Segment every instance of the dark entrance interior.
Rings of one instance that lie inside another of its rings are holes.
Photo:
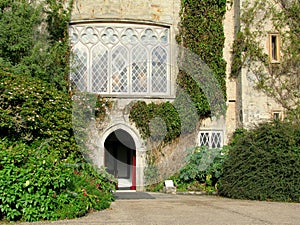
[[[118,189],[131,189],[136,190],[136,177],[135,173],[136,173],[135,169],[136,159],[136,149],[134,141],[130,134],[125,131],[121,129],[118,129],[110,134],[107,138],[105,142],[105,166],[108,172],[118,178]]]

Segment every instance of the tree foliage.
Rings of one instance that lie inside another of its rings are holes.
[[[284,1],[286,0],[264,1],[255,0],[257,1],[247,1],[243,6],[241,18],[242,30],[237,36],[233,49],[235,57],[233,61],[233,76],[238,75],[239,69],[243,66],[248,70],[255,75],[257,88],[276,100],[282,107],[286,109],[289,115],[295,120],[299,120],[300,110],[300,38],[299,40],[300,32],[300,4],[299,0]],[[280,53],[281,55],[279,63],[274,63],[270,62],[269,56],[266,50],[265,44],[269,33],[278,33],[280,36]]]
[[[25,0],[11,1],[13,0],[0,0],[0,25],[1,29],[0,36],[0,57],[5,59],[15,65],[21,62],[22,58],[30,54],[30,51],[40,36],[41,32],[39,31],[39,27],[42,23],[42,19],[40,16],[42,11],[42,7],[36,7],[33,3],[29,3]]]
[[[115,179],[104,170],[100,171],[84,161],[83,157],[74,137],[72,119],[72,101],[68,91],[68,82],[70,48],[68,38],[67,24],[70,14],[70,8],[66,8],[67,2],[63,0],[32,1],[22,0],[0,0],[0,25],[1,29],[0,38],[0,220],[12,221],[23,220],[30,221],[72,218],[85,215],[89,210],[108,208],[113,198],[111,191],[115,188]],[[99,102],[95,113],[102,115],[105,109]]]
[[[24,75],[37,77],[50,83],[54,84],[57,88],[67,90],[67,79],[69,72],[69,65],[70,47],[68,37],[67,25],[70,17],[70,8],[65,6],[69,4],[62,0],[57,1],[53,0],[49,0],[39,3],[35,1],[19,0],[15,1],[9,0],[0,0],[0,26],[2,30],[0,36],[0,57],[1,61],[11,65],[11,69]]]

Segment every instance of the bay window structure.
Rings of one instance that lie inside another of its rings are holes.
[[[169,27],[141,24],[115,23],[86,23],[84,24],[71,24],[69,29],[71,38],[73,57],[71,64],[72,68],[70,78],[72,84],[77,90],[112,96],[138,96],[136,97],[147,96],[170,96],[170,64]]]

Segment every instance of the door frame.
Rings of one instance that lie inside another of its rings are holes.
[[[131,190],[136,190],[136,146],[133,138],[129,133],[124,130],[123,131],[125,132],[130,136],[131,140],[134,145],[134,149],[125,146],[126,152],[127,150],[127,155],[126,164],[128,165],[127,169],[127,173],[129,176],[128,178],[124,177],[119,179],[128,179],[131,181],[131,186],[127,187]],[[107,154],[111,154],[113,158],[113,171],[109,172],[118,179],[117,168],[118,153],[122,148],[118,147],[123,144],[120,141],[116,140],[110,140],[111,135],[114,135],[115,130],[106,137],[105,142],[106,143],[107,141],[110,145],[105,147],[104,156],[104,166],[108,169],[112,169],[107,167]]]

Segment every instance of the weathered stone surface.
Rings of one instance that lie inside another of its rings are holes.
[[[240,27],[239,20],[240,10],[243,0],[228,3],[224,21],[225,44],[223,54],[224,58],[227,63],[226,71],[227,75],[226,83],[227,87],[227,112],[226,117],[208,119],[200,122],[198,131],[190,135],[180,137],[179,139],[168,145],[159,149],[164,153],[164,157],[161,155],[157,166],[160,173],[157,179],[160,181],[177,171],[184,163],[187,148],[191,148],[199,144],[198,135],[199,130],[222,130],[224,135],[224,144],[226,144],[237,127],[250,127],[254,124],[272,118],[272,110],[282,110],[275,102],[254,88],[255,77],[246,69],[242,69],[240,79],[234,79],[230,78],[232,54],[232,46],[236,33]],[[72,19],[71,23],[103,22],[110,23],[138,23],[165,26],[170,28],[171,61],[170,76],[173,83],[175,84],[177,73],[178,72],[176,59],[177,59],[176,45],[175,37],[178,32],[179,17],[181,2],[180,0],[170,0],[166,1],[156,0],[75,0],[72,15]],[[96,122],[89,127],[90,139],[88,144],[91,148],[90,156],[95,164],[100,167],[104,165],[104,143],[109,134],[117,129],[123,129],[131,135],[135,141],[137,154],[136,162],[137,172],[137,184],[142,190],[144,183],[144,169],[146,165],[146,152],[150,149],[155,149],[155,146],[151,146],[142,139],[136,127],[129,120],[130,104],[138,100],[143,100],[147,102],[153,101],[157,103],[164,101],[172,101],[175,95],[176,89],[174,85],[170,99],[152,99],[148,96],[145,98],[113,98],[114,105],[104,121],[100,124]],[[267,51],[267,45],[264,43]]]
[[[149,21],[172,24],[176,24],[178,22],[180,6],[180,1],[176,0],[171,1],[149,0],[78,0],[74,2],[74,7],[72,15],[72,21],[81,20],[90,20],[101,19],[118,20],[118,19],[139,21]]]

